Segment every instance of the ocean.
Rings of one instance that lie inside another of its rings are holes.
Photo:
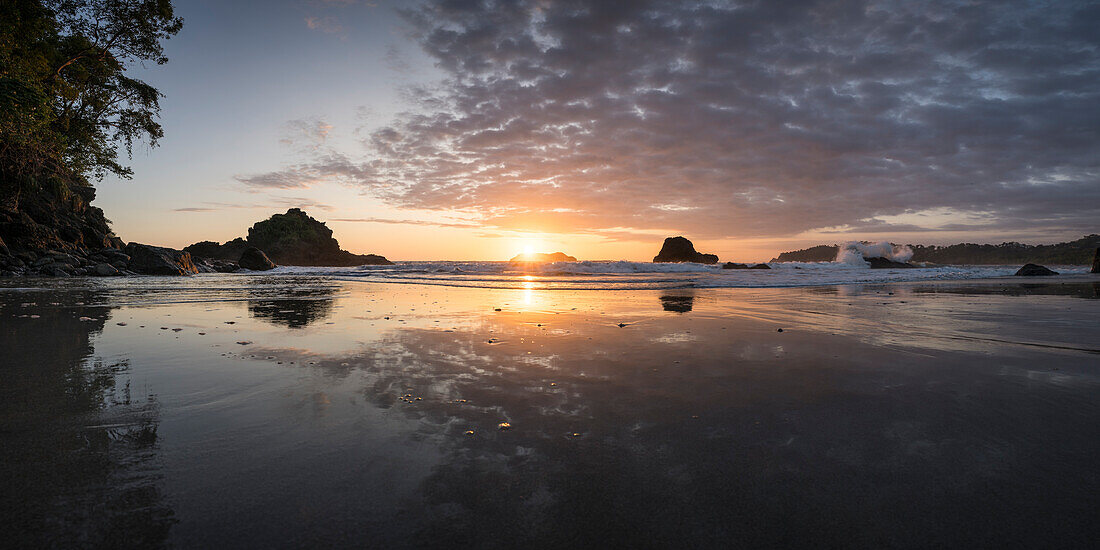
[[[719,265],[617,261],[584,261],[523,265],[506,262],[411,261],[389,266],[330,267],[305,267],[283,266],[266,273],[273,275],[296,275],[323,276],[343,280],[365,280],[384,283],[425,284],[462,287],[510,289],[625,290],[696,288],[762,288],[978,279],[1012,276],[1020,266],[996,265],[935,266],[899,269],[876,269],[844,262],[773,262],[770,270],[724,269]],[[1084,274],[1089,270],[1087,266],[1050,266],[1061,274]]]

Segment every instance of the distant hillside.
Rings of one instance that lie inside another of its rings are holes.
[[[1092,234],[1075,241],[1046,245],[1030,245],[1012,242],[1008,242],[997,245],[964,243],[946,246],[928,245],[909,245],[914,253],[911,261],[944,264],[1009,265],[1028,263],[1069,265],[1090,265],[1100,244],[1100,235]],[[834,260],[838,249],[837,245],[818,245],[810,248],[782,253],[772,261],[782,262],[791,261],[813,262]]]
[[[773,262],[788,262],[792,261],[805,262],[815,262],[832,261],[836,258],[839,247],[836,245],[820,245],[809,248],[781,253],[778,257],[771,260]]]

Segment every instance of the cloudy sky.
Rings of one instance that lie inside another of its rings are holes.
[[[681,1],[431,0],[420,2],[333,0],[242,2],[178,0],[186,27],[168,43],[169,65],[139,72],[165,93],[163,120],[167,135],[159,149],[136,151],[133,182],[105,181],[98,200],[124,239],[180,246],[204,239],[225,241],[269,214],[295,205],[328,222],[346,248],[401,259],[505,259],[527,245],[589,258],[650,259],[664,236],[682,234],[726,260],[766,260],[782,250],[855,239],[926,243],[1068,240],[1100,230],[1100,5],[1094,2],[840,1]]]

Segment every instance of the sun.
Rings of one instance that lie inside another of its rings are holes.
[[[542,248],[543,242],[536,238],[524,238],[522,239],[518,239],[516,243],[517,247],[525,257],[532,257],[539,252],[543,252]]]

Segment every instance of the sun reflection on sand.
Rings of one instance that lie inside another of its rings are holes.
[[[527,275],[523,277],[522,287],[523,289],[523,302],[525,306],[532,306],[534,299],[534,291],[537,287],[534,276]]]

